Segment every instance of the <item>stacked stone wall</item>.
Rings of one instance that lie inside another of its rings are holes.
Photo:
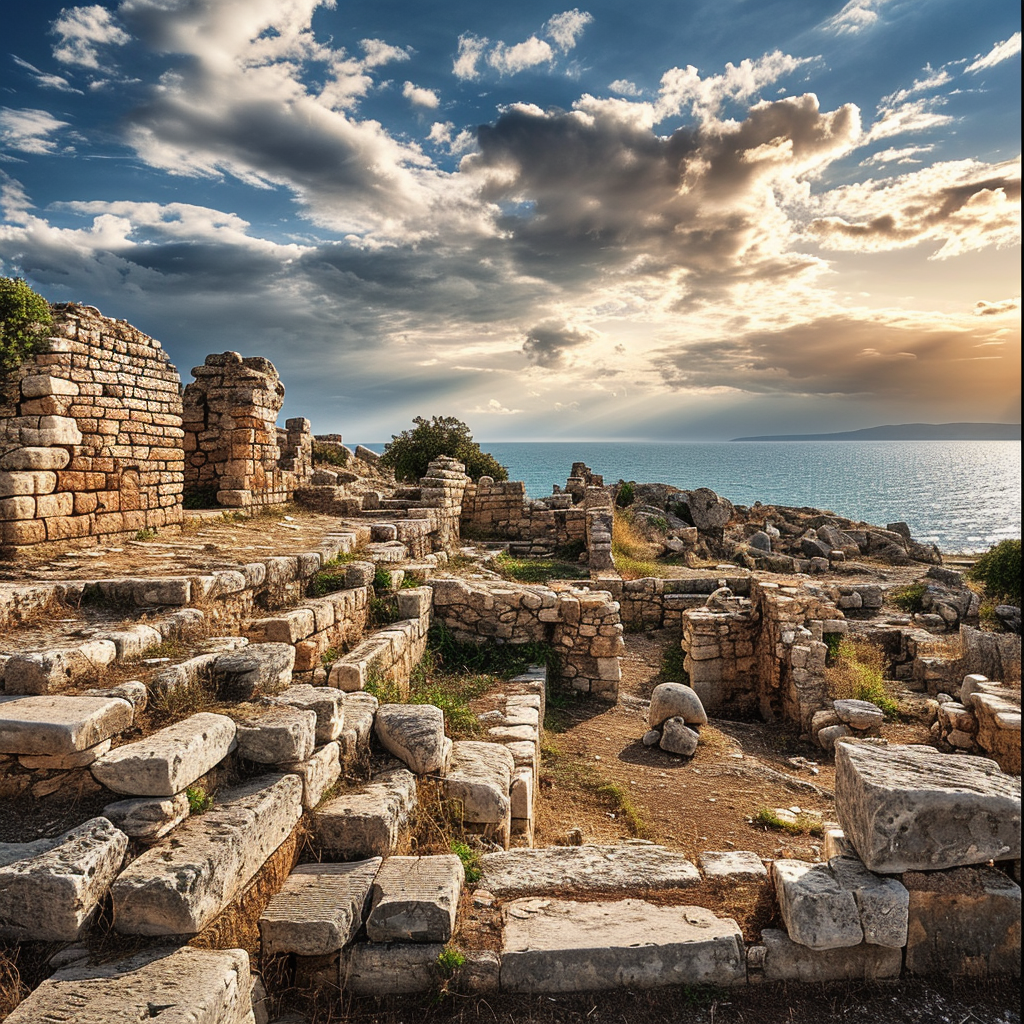
[[[177,372],[157,342],[122,321],[106,318],[92,307],[69,304],[54,307],[52,334],[45,348],[4,375],[0,387],[0,550],[7,558],[40,543],[85,544],[180,522],[183,477],[182,410]]]
[[[300,418],[289,419],[280,435],[275,423],[283,403],[285,390],[271,361],[260,357],[244,358],[235,351],[207,356],[204,364],[191,370],[195,380],[184,389],[183,408],[186,495],[200,504],[215,504],[236,509],[291,501],[294,491],[312,474],[312,436],[308,420]]]

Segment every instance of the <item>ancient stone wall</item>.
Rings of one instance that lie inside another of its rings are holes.
[[[288,419],[284,430],[279,431],[275,423],[283,403],[285,389],[271,361],[261,357],[244,358],[234,352],[209,355],[203,365],[192,369],[195,380],[183,390],[183,409],[186,499],[198,507],[217,505],[238,508],[280,503],[291,500],[293,493],[312,474],[312,436],[309,422],[301,418]]]
[[[28,358],[0,380],[0,550],[8,558],[31,546],[49,542],[88,543],[180,522],[183,464],[180,380],[159,343],[124,322],[104,317],[92,307],[69,304],[56,306],[52,334],[45,350]]]
[[[615,701],[621,676],[620,657],[624,650],[618,605],[607,591],[596,591],[559,584],[551,587],[490,581],[436,578],[431,580],[433,591],[434,617],[452,631],[456,639],[465,642],[480,642],[486,639],[515,644],[542,642],[551,644],[558,656],[560,678],[575,690]]]
[[[699,577],[672,579],[649,577],[632,580],[623,580],[616,574],[601,575],[594,581],[603,589],[609,591],[620,606],[621,619],[626,630],[673,628],[681,630],[683,613],[690,609],[704,607],[708,596],[716,589],[728,586],[736,596],[748,597],[750,593],[750,576]]]

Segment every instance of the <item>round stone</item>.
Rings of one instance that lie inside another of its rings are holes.
[[[683,684],[670,682],[658,685],[653,691],[648,716],[648,726],[653,729],[660,727],[668,718],[679,717],[687,724],[703,725],[708,722],[707,716],[699,697],[691,687]]]

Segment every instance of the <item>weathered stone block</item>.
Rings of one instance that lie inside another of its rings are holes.
[[[450,767],[444,786],[446,798],[461,803],[463,820],[475,824],[493,824],[505,821],[510,813],[509,788],[515,764],[512,755],[500,744],[473,741],[459,741],[454,744]]]
[[[220,695],[231,699],[247,700],[257,693],[273,694],[289,686],[295,661],[295,648],[285,643],[258,643],[217,657],[211,668],[211,677]]]
[[[94,818],[56,838],[21,844],[0,843],[0,939],[15,942],[38,941],[74,941],[120,871],[129,838],[103,817]]]
[[[375,729],[377,736],[384,748],[405,763],[414,774],[443,774],[451,757],[452,741],[445,736],[443,712],[439,708],[429,705],[382,704],[378,707],[375,722]]]
[[[834,877],[827,864],[811,864],[800,861],[781,859],[772,864],[772,873],[782,918],[789,936],[793,941],[817,950],[855,946],[861,943],[864,937],[857,906],[853,893],[843,888]]]
[[[315,740],[317,744],[325,744],[338,739],[344,726],[344,694],[333,688],[299,684],[288,688],[275,694],[273,699],[280,704],[296,708],[313,710],[316,715],[316,727]]]
[[[401,769],[382,775],[358,792],[341,795],[321,806],[314,815],[316,836],[322,848],[340,859],[360,859],[391,854],[416,802],[416,778],[408,771]]]
[[[331,742],[316,751],[307,759],[302,761],[282,763],[280,769],[300,776],[303,784],[302,803],[304,810],[312,810],[317,806],[328,789],[339,779],[341,774],[340,747],[338,742]]]
[[[315,743],[316,715],[313,710],[288,707],[276,707],[256,717],[236,722],[236,740],[240,757],[263,764],[279,764],[295,761],[304,761],[312,755]]]
[[[794,981],[811,983],[844,980],[878,980],[899,977],[902,966],[902,950],[884,946],[862,944],[857,946],[823,950],[813,949],[795,942],[781,930],[767,928],[762,930],[761,941],[764,952],[762,959],[764,980],[768,982],[781,982]]]
[[[465,878],[462,862],[456,855],[418,857],[390,857],[385,861],[374,882],[367,925],[367,936],[371,942],[448,942],[453,933],[459,897]]]
[[[51,695],[33,696],[0,696],[0,753],[53,756],[78,752],[97,745],[131,726],[135,711],[127,700],[105,697]]]
[[[172,797],[129,799],[108,804],[104,809],[105,816],[130,837],[146,841],[154,841],[161,838],[187,818],[190,812],[189,800],[184,792]]]
[[[361,943],[351,946],[340,970],[345,990],[354,995],[406,995],[427,992],[436,987],[440,976],[437,969],[438,959],[445,947],[440,944],[421,944],[399,943],[392,944]]]
[[[951,758],[927,746],[878,746],[840,742],[837,746],[835,798],[837,815],[846,836],[870,870],[891,874],[909,870],[929,870],[1019,858],[1021,849],[1020,780],[1002,773],[995,762],[979,757]]]

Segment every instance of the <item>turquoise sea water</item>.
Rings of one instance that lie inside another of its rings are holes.
[[[551,493],[552,484],[564,485],[573,461],[582,461],[611,483],[620,479],[670,484],[686,490],[706,486],[737,504],[769,503],[823,508],[848,517],[882,525],[898,520],[907,521],[916,539],[936,543],[946,552],[983,550],[1000,539],[1021,536],[1021,446],[1019,441],[833,441],[827,442],[646,443],[616,442],[481,442],[481,446],[508,468],[510,480],[524,480],[529,496],[538,497]],[[379,451],[383,445],[367,445]]]

